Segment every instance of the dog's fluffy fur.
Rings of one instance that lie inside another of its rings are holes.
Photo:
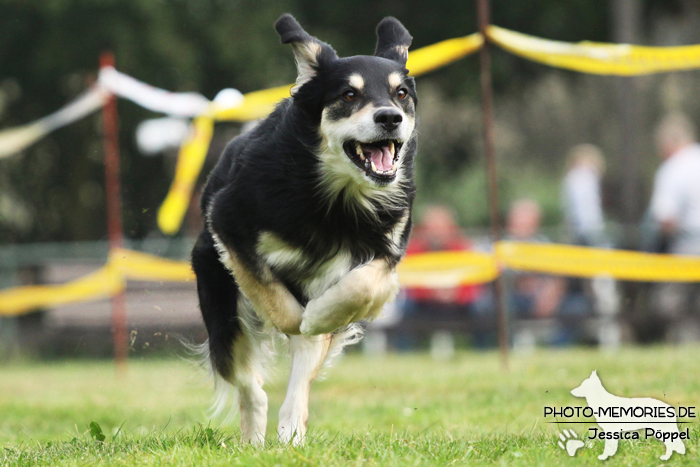
[[[216,374],[238,389],[242,434],[247,441],[262,442],[266,428],[267,397],[262,388],[266,369],[265,342],[272,331],[288,335],[292,366],[288,392],[280,413],[278,436],[283,441],[303,442],[307,424],[309,387],[326,359],[358,335],[356,321],[374,318],[399,289],[395,268],[404,253],[411,228],[411,209],[414,196],[415,108],[417,101],[414,84],[405,68],[411,36],[396,18],[385,18],[378,26],[376,55],[339,58],[331,47],[306,33],[291,15],[284,15],[274,24],[284,43],[292,44],[299,74],[291,98],[280,103],[272,114],[249,132],[234,139],[225,150],[204,191],[201,206],[207,221],[192,253],[201,310],[209,336],[209,358]]]

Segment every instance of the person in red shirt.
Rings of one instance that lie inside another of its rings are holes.
[[[400,347],[415,347],[417,338],[424,338],[434,331],[446,331],[450,332],[470,329],[469,322],[472,306],[480,292],[479,286],[459,286],[448,288],[411,287],[406,290],[402,324],[398,326],[403,328]],[[443,206],[436,205],[426,208],[419,224],[415,227],[407,249],[407,255],[437,251],[456,251],[472,249],[472,242],[460,229],[451,210]]]
[[[426,209],[419,224],[415,227],[407,249],[407,255],[435,251],[452,251],[471,250],[473,246],[471,241],[461,231],[455,220],[451,211],[444,206],[434,205]],[[478,286],[462,286],[454,288],[438,289],[420,287],[407,288],[407,298],[415,302],[436,302],[446,304],[453,304],[468,305],[474,302],[479,292]]]

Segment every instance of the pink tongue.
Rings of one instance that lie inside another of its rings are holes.
[[[364,147],[363,150],[365,157],[371,157],[371,159],[378,171],[388,171],[392,170],[393,164],[393,157],[389,150],[389,146],[383,146],[381,147]]]

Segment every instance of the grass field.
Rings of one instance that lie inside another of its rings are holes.
[[[279,407],[282,401],[286,374],[283,363],[267,387],[270,400],[269,444],[261,449],[239,443],[236,422],[225,424],[206,415],[212,389],[196,367],[182,360],[131,360],[126,374],[117,374],[110,362],[80,361],[0,364],[0,465],[154,465],[337,466],[487,465],[588,466],[601,465],[596,456],[602,452],[603,440],[591,441],[571,459],[556,443],[559,430],[570,427],[581,437],[586,435],[586,424],[548,424],[543,418],[543,406],[584,405],[584,401],[568,394],[596,368],[606,388],[617,395],[658,397],[674,405],[700,406],[700,347],[657,348],[627,349],[611,354],[590,350],[552,350],[512,356],[510,372],[502,372],[496,353],[461,353],[448,362],[436,362],[421,353],[371,358],[355,354],[341,358],[312,389],[309,443],[302,447],[283,446],[274,441]],[[621,441],[618,453],[605,463],[612,466],[700,465],[698,423],[690,423],[691,438],[684,456],[676,454],[666,463],[658,459],[666,448],[657,440]],[[97,426],[90,432],[91,421],[98,424],[106,439],[99,441]]]

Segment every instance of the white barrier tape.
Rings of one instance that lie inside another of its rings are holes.
[[[107,67],[100,70],[97,84],[73,101],[57,111],[32,123],[0,131],[0,158],[6,157],[21,151],[53,131],[80,119],[100,109],[109,93],[128,99],[141,106],[150,110],[178,117],[194,117],[241,106],[246,98],[236,89],[225,89],[219,92],[213,102],[198,93],[174,93],[148,85],[116,70],[112,67]]]
[[[88,90],[72,102],[55,112],[30,124],[25,125],[0,131],[0,158],[6,157],[20,151],[34,143],[52,131],[67,125],[84,117],[99,109],[103,104],[108,93],[103,89],[97,86]]]
[[[111,67],[105,67],[100,70],[98,81],[99,85],[110,92],[120,97],[128,99],[137,104],[152,111],[180,117],[194,117],[206,113],[210,105],[210,101],[200,94],[192,92],[182,93],[175,93],[154,87],[122,73]]]

